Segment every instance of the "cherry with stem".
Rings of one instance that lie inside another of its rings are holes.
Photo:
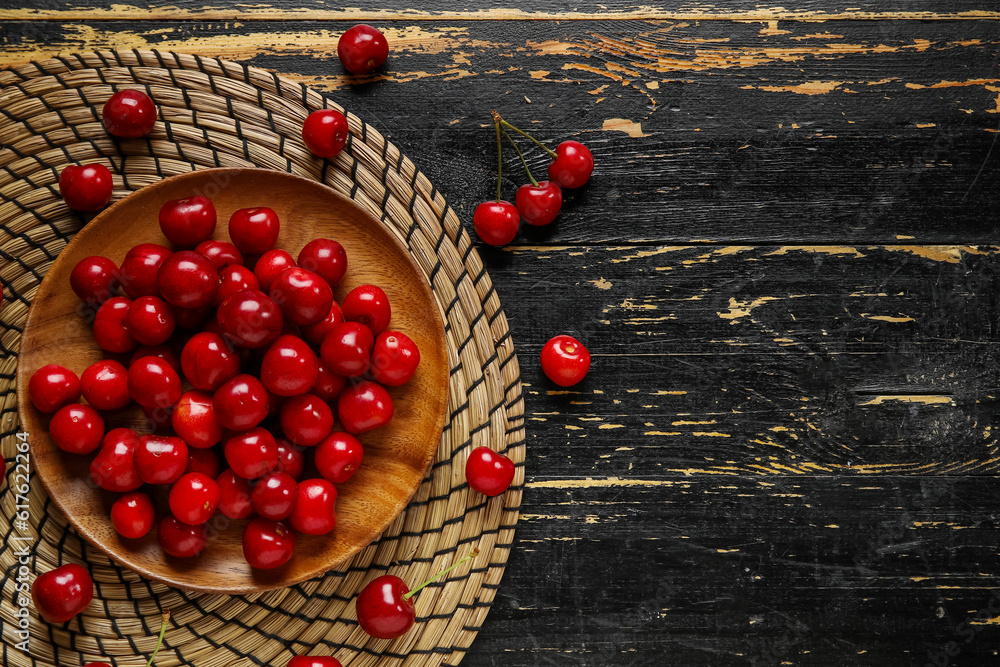
[[[526,137],[547,152],[554,161],[548,165],[549,179],[564,188],[576,188],[582,186],[589,180],[594,168],[594,160],[591,151],[579,141],[567,140],[560,143],[554,151],[546,146],[529,134],[497,116],[493,118],[495,122]]]
[[[503,135],[515,150],[527,174],[531,184],[522,185],[517,191],[515,200],[516,206],[522,218],[528,223],[535,226],[543,226],[552,222],[559,213],[562,205],[562,191],[559,185],[553,181],[536,181],[520,149],[507,132],[503,131]]]
[[[474,213],[473,221],[476,232],[483,241],[493,246],[501,246],[511,242],[516,235],[520,224],[520,216],[516,207],[512,202],[501,200],[502,172],[502,149],[500,123],[501,119],[497,112],[493,110],[492,114],[496,137],[498,160],[496,196],[495,201],[487,201],[478,205]]]

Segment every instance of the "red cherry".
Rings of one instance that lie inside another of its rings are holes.
[[[228,297],[245,289],[258,290],[260,286],[259,280],[252,271],[241,265],[230,265],[219,270],[219,286],[213,299],[212,304],[217,307]]]
[[[142,357],[151,356],[159,358],[166,362],[177,371],[181,372],[181,364],[180,359],[177,354],[171,347],[162,344],[153,346],[140,346],[134,350],[130,358],[129,367]]]
[[[144,243],[133,247],[126,253],[119,270],[122,287],[128,296],[134,299],[143,296],[160,296],[158,273],[162,264],[172,253],[169,249],[161,245],[150,243]]]
[[[174,483],[170,490],[168,501],[171,512],[179,520],[190,525],[198,525],[206,523],[214,513],[218,505],[220,495],[218,486],[213,478],[202,473],[193,472],[184,475]]]
[[[594,168],[594,159],[590,150],[580,142],[568,140],[559,144],[556,149],[557,156],[548,167],[548,173],[550,180],[565,188],[577,188],[585,184],[590,178]]]
[[[67,206],[71,209],[79,211],[96,211],[106,207],[112,197],[113,183],[109,170],[101,164],[91,164],[89,165],[66,165],[60,174],[59,181],[60,192]]]
[[[155,508],[153,502],[147,494],[140,492],[133,492],[119,497],[113,504],[111,510],[111,519],[114,529],[125,538],[136,539],[143,537],[151,530],[155,517]]]
[[[200,243],[195,247],[195,251],[203,255],[210,260],[217,270],[220,270],[226,266],[233,265],[243,265],[244,261],[242,255],[235,245],[228,242],[217,240],[207,240]]]
[[[332,301],[330,309],[327,315],[320,321],[314,324],[301,327],[302,336],[311,343],[318,346],[321,345],[324,338],[331,331],[339,324],[343,322],[342,310],[336,301]]]
[[[125,297],[112,297],[103,303],[97,311],[93,325],[93,330],[95,341],[104,351],[115,353],[124,353],[129,352],[138,346],[138,342],[129,333],[125,325],[125,320],[131,305],[132,301]]]
[[[216,227],[217,221],[216,211],[211,200],[203,196],[195,196],[188,198],[168,201],[161,206],[158,217],[161,230],[170,242],[179,247],[193,248],[210,239]]]
[[[208,332],[201,332],[193,336],[185,345],[181,353],[181,367],[185,378],[194,388],[212,393],[239,373],[241,365],[239,356],[220,334]]]
[[[357,384],[346,388],[338,399],[338,419],[348,433],[356,435],[387,424],[392,419],[394,408],[393,403],[387,391],[379,384],[369,381],[362,381]]]
[[[334,419],[332,411],[329,405],[313,394],[305,394],[290,398],[284,402],[279,411],[279,418],[283,434],[292,442],[304,446],[313,446],[319,443],[332,431]]]
[[[170,514],[164,516],[159,525],[157,535],[158,541],[162,549],[168,554],[175,557],[186,558],[196,556],[205,548],[208,540],[205,525],[191,525],[183,523]]]
[[[173,333],[175,326],[175,316],[166,302],[156,296],[144,296],[134,300],[126,314],[124,325],[130,335],[142,345],[159,345],[167,341]]]
[[[220,491],[220,499],[218,509],[222,514],[231,519],[240,519],[248,517],[253,513],[250,496],[252,490],[248,480],[238,475],[232,469],[221,472],[216,481]]]
[[[87,368],[81,375],[80,382],[83,396],[91,406],[99,410],[110,411],[121,409],[128,405],[132,400],[127,383],[127,370],[121,363],[108,359],[96,362]]]
[[[203,255],[191,250],[183,250],[173,254],[164,261],[159,270],[158,281],[164,300],[178,307],[191,308],[200,308],[211,304],[219,285],[219,274],[210,260]]]
[[[490,245],[499,246],[505,245],[511,242],[517,234],[519,228],[520,218],[517,208],[511,203],[507,201],[487,201],[478,205],[474,213],[473,219],[474,227],[481,240]]]
[[[189,448],[189,455],[188,462],[185,468],[184,475],[192,473],[200,473],[208,476],[214,479],[218,476],[220,468],[220,462],[219,457],[214,448],[202,449]]]
[[[335,401],[348,382],[346,378],[329,370],[324,362],[320,360],[318,364],[317,380],[309,392],[329,403]]]
[[[74,563],[70,563],[41,574],[35,580],[30,589],[35,608],[43,619],[52,624],[63,624],[84,610],[90,603],[93,598],[94,588],[92,578],[86,569]]]
[[[137,138],[147,135],[152,129],[157,119],[157,110],[151,98],[143,92],[135,89],[125,89],[117,92],[110,97],[105,104],[102,111],[102,120],[108,132],[116,137],[125,138]]]
[[[262,569],[273,569],[285,564],[292,557],[295,546],[295,536],[291,528],[283,522],[257,517],[250,520],[244,530],[242,541],[244,557],[251,567]]]
[[[373,348],[369,372],[373,379],[384,385],[391,386],[399,386],[409,381],[415,372],[420,360],[419,350],[414,342],[406,335],[397,331],[383,331],[377,338]]]
[[[90,466],[91,478],[97,486],[108,491],[119,492],[133,491],[143,484],[134,465],[134,455],[139,442],[139,437],[133,430],[125,428],[116,428],[108,432],[103,439],[101,447]]]
[[[350,479],[361,465],[364,454],[363,447],[360,441],[352,435],[342,432],[334,432],[319,444],[315,451],[315,466],[320,475],[331,482],[338,484],[344,483]]]
[[[52,418],[49,425],[50,436],[55,444],[64,451],[76,454],[87,454],[95,450],[99,447],[104,436],[104,421],[98,412],[88,405],[73,403],[64,406],[57,411]]]
[[[391,317],[391,309],[388,297],[382,289],[374,285],[361,285],[350,291],[341,304],[343,315],[345,321],[362,323],[370,329],[373,335],[377,335],[388,327]]]
[[[309,391],[316,381],[318,373],[318,361],[315,354],[306,342],[296,336],[282,335],[271,346],[264,355],[261,365],[260,379],[269,392],[285,397],[303,394]]]
[[[335,658],[326,656],[295,656],[288,662],[287,667],[342,667],[340,661]]]
[[[236,376],[221,386],[213,395],[213,403],[216,419],[223,427],[233,431],[245,431],[255,427],[268,415],[268,396],[263,384],[255,376],[244,374]]]
[[[256,479],[276,468],[278,460],[277,446],[274,436],[265,429],[258,427],[236,434],[225,440],[224,453],[227,462],[234,473],[246,479]]]
[[[223,428],[216,420],[212,395],[203,391],[193,390],[182,394],[171,415],[171,422],[174,432],[191,447],[198,449],[203,449],[211,447],[220,441],[223,435]]]
[[[549,340],[542,349],[540,356],[540,360],[543,371],[548,378],[557,384],[564,387],[575,385],[585,377],[590,366],[591,360],[590,354],[586,347],[574,338],[567,335],[558,335]]]
[[[255,349],[270,345],[281,334],[283,323],[283,315],[277,304],[269,297],[257,290],[244,290],[229,297],[220,305],[217,315],[217,320],[222,331],[235,345],[246,348]]]
[[[553,181],[541,181],[537,185],[527,184],[520,186],[517,191],[515,200],[517,208],[523,220],[530,225],[541,226],[551,223],[559,213],[562,205],[562,192],[560,186]]]
[[[297,498],[294,503],[294,508],[290,516],[289,521],[294,529],[305,534],[312,535],[320,535],[327,534],[335,528],[336,524],[335,504],[337,497],[337,491],[332,483],[324,479],[311,479],[299,484],[297,488]]]
[[[346,70],[354,74],[367,74],[379,68],[388,58],[388,43],[383,33],[370,25],[359,24],[344,32],[338,40],[338,56]]]
[[[150,484],[171,484],[182,476],[187,466],[188,458],[188,448],[185,442],[176,436],[143,435],[139,437],[139,441],[134,453],[134,463],[136,471],[143,482]]]
[[[295,444],[284,438],[279,438],[277,441],[277,453],[278,457],[275,471],[287,474],[297,481],[300,479],[304,471],[305,463],[304,447]]]
[[[346,252],[343,246],[335,240],[324,238],[318,238],[309,242],[300,250],[297,263],[301,267],[316,273],[326,280],[331,287],[335,287],[341,283],[346,273],[348,265]]]
[[[50,364],[40,368],[32,374],[28,385],[29,394],[32,404],[40,411],[47,414],[52,414],[64,405],[78,401],[81,394],[81,382],[74,372],[60,365]]]
[[[233,244],[244,254],[261,254],[271,249],[277,240],[280,228],[280,224],[277,214],[272,209],[265,207],[239,209],[234,212],[229,221],[228,231]]]
[[[403,635],[413,626],[415,619],[415,603],[408,597],[409,589],[402,579],[394,575],[381,575],[365,586],[357,598],[356,605],[357,616],[361,628],[370,635],[377,638],[390,639]]]
[[[321,346],[321,356],[325,365],[333,372],[346,377],[357,377],[362,375],[367,371],[370,364],[372,349],[374,345],[374,338],[367,326],[356,322],[344,322],[333,329],[325,338]]]
[[[182,392],[180,377],[172,366],[159,357],[143,357],[135,362],[127,371],[127,383],[129,392],[135,401],[144,407],[155,408],[167,408],[173,406],[180,399]]]
[[[169,306],[174,316],[177,329],[189,330],[199,329],[203,327],[208,327],[214,320],[208,318],[216,313],[211,307],[193,308],[186,308],[175,306],[171,304]]]
[[[468,484],[473,489],[488,496],[496,496],[507,490],[513,479],[515,472],[515,465],[506,455],[495,452],[484,445],[473,450],[467,459],[465,471]]]
[[[276,248],[268,251],[261,255],[254,266],[254,273],[259,282],[259,289],[264,292],[268,292],[275,279],[286,269],[296,267],[295,261],[287,251]]]
[[[297,494],[297,483],[294,478],[283,472],[271,472],[258,480],[251,493],[251,501],[253,509],[257,514],[265,518],[277,521],[287,518],[291,515],[296,502]]]
[[[333,300],[332,290],[325,280],[313,272],[297,267],[293,267],[282,271],[270,286],[268,294],[281,309],[286,322],[297,325],[309,325],[322,321],[330,311]]]
[[[310,113],[304,122],[302,130],[302,137],[309,151],[320,158],[332,158],[340,153],[347,141],[349,133],[348,123],[345,116],[341,112],[331,109],[322,109]]]
[[[102,256],[90,256],[79,261],[74,267],[70,276],[70,286],[79,298],[89,305],[99,305],[105,301],[113,295],[118,286],[118,266],[111,260]]]

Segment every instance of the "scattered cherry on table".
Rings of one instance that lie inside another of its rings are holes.
[[[60,172],[59,181],[60,194],[68,207],[74,210],[88,212],[97,211],[107,206],[111,199],[113,188],[113,182],[110,172],[103,164],[89,164],[87,165],[68,165]]]
[[[120,138],[137,138],[147,135],[152,129],[155,124],[157,116],[156,108],[150,97],[142,91],[131,89],[125,89],[117,92],[110,97],[105,104],[102,111],[102,120],[105,127],[110,134]]]
[[[389,51],[387,40],[382,32],[368,24],[358,24],[344,32],[338,40],[338,56],[344,67],[353,74],[365,74],[370,73],[377,69],[387,60]]]
[[[557,335],[551,339],[544,345],[540,355],[540,362],[543,371],[548,378],[560,386],[567,387],[579,383],[587,375],[591,362],[591,356],[586,347],[576,339],[568,335]]]
[[[94,588],[91,576],[85,568],[75,563],[70,563],[41,574],[33,582],[31,590],[32,599],[36,609],[45,621],[55,624],[63,624],[84,610],[90,603],[93,598]]]
[[[488,496],[496,496],[507,490],[512,482],[515,472],[515,467],[510,458],[487,447],[481,446],[474,449],[470,454],[467,460],[465,470],[467,482],[472,489]]]
[[[349,134],[348,122],[342,112],[332,109],[320,109],[309,114],[303,124],[302,137],[309,151],[318,157],[325,158],[332,158],[339,154],[345,145]]]

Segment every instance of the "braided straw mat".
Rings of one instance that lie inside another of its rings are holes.
[[[156,666],[284,665],[296,654],[336,655],[345,665],[400,665],[426,667],[458,664],[484,621],[510,554],[523,486],[524,439],[522,386],[507,322],[495,290],[468,233],[441,194],[401,151],[358,117],[347,112],[351,135],[345,149],[333,160],[315,159],[304,146],[299,132],[307,113],[320,108],[343,109],[317,92],[272,73],[232,62],[156,51],[102,52],[35,62],[0,74],[0,275],[7,300],[0,316],[2,449],[7,472],[0,490],[0,560],[4,572],[0,610],[3,665],[77,665],[95,660],[117,665],[142,665],[155,645],[163,609],[172,613]],[[252,595],[201,595],[154,583],[118,566],[78,536],[48,500],[38,479],[31,476],[28,527],[17,521],[16,473],[18,421],[14,382],[20,334],[33,294],[51,262],[88,219],[67,209],[55,187],[64,164],[103,163],[114,175],[114,200],[161,178],[202,168],[230,166],[283,170],[320,181],[354,199],[403,240],[431,283],[446,324],[450,378],[449,418],[432,466],[409,506],[380,537],[341,569],[295,586]],[[33,576],[70,561],[90,568],[97,592],[86,611],[62,626],[48,625],[31,612],[29,655],[18,649],[18,568],[26,563]],[[415,586],[478,546],[482,554],[416,595],[417,626],[396,640],[371,639],[356,623],[354,599],[366,582],[389,571]],[[151,134],[144,139],[116,140],[103,129],[99,113],[108,97],[121,88],[141,88],[154,100],[161,115]],[[463,469],[470,450],[483,444],[508,454],[518,467],[509,492],[490,499],[467,488]]]

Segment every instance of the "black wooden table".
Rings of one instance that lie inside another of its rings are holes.
[[[998,248],[992,244],[1000,201],[1000,10],[986,0],[889,0],[834,4],[800,0],[782,8],[741,1],[721,5],[540,0],[522,11],[487,1],[472,6],[441,2],[339,9],[321,1],[283,0],[267,4],[152,0],[110,8],[99,0],[17,0],[0,9],[0,66],[96,48],[154,48],[228,58],[286,73],[323,91],[393,138],[449,199],[471,229],[471,210],[495,188],[491,108],[550,142],[575,137],[591,146],[598,165],[590,185],[571,194],[560,218],[549,228],[525,229],[509,248],[480,248],[511,323],[526,383],[528,438],[527,481],[517,541],[493,609],[463,665],[995,665],[1000,647],[998,382]],[[343,75],[335,51],[339,33],[355,22],[371,22],[387,31],[392,53],[383,73],[360,84]],[[543,378],[536,359],[543,342],[556,333],[571,333],[590,347],[595,363],[583,384],[564,391]],[[507,197],[523,179],[516,160],[508,160]],[[542,175],[547,160],[535,151],[528,162]]]

